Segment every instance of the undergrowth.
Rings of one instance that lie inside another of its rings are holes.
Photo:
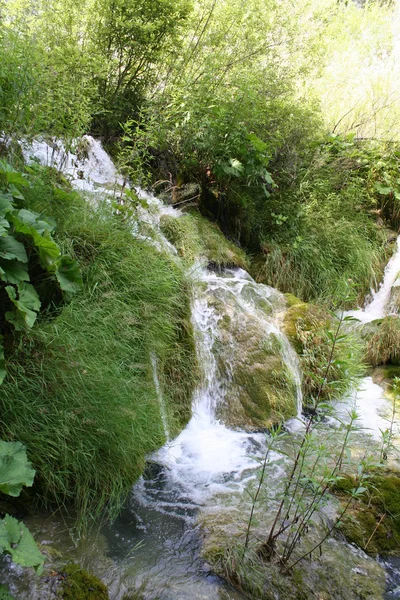
[[[388,242],[386,226],[397,227],[397,197],[394,165],[399,162],[394,148],[389,151],[385,145],[357,142],[350,138],[330,138],[309,151],[308,156],[303,158],[303,165],[294,181],[285,180],[285,174],[281,174],[280,188],[272,194],[269,202],[259,207],[261,227],[260,240],[261,252],[254,261],[253,272],[258,281],[277,287],[282,291],[292,293],[306,301],[321,301],[333,307],[338,306],[350,280],[356,293],[355,301],[360,304],[380,274],[391,250]],[[385,183],[393,180],[392,187]]]
[[[179,267],[166,255],[156,252],[153,247],[133,238],[128,227],[105,206],[94,210],[77,193],[51,186],[52,174],[40,170],[28,195],[29,207],[53,217],[58,221],[58,243],[77,259],[83,275],[84,289],[62,308],[50,307],[35,328],[24,335],[8,365],[10,374],[2,389],[0,400],[1,419],[0,436],[7,440],[19,440],[26,445],[29,458],[37,471],[36,491],[45,503],[54,502],[61,506],[74,506],[83,521],[103,515],[106,505],[111,516],[115,514],[133,482],[142,472],[146,454],[166,441],[152,374],[150,355],[156,353],[160,380],[164,384],[169,430],[175,434],[190,417],[190,399],[197,373],[190,321],[189,293]]]

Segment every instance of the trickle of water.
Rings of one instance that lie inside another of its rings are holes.
[[[170,431],[169,433],[167,414],[166,407],[162,391],[159,380],[158,374],[157,357],[155,352],[151,352],[150,356],[151,360],[153,375],[153,379],[155,386],[156,391],[160,409],[160,413],[165,435],[167,442],[170,438]]]
[[[349,314],[364,323],[370,322],[374,320],[379,319],[389,314],[389,309],[388,304],[391,290],[400,270],[400,235],[397,239],[397,249],[389,261],[385,269],[384,278],[378,290],[376,291],[372,291],[372,298],[367,304],[364,309],[360,309],[355,311],[350,311]]]

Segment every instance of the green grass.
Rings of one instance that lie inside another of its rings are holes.
[[[388,239],[383,218],[382,199],[376,188],[381,176],[374,167],[384,155],[384,149],[377,148],[371,157],[369,147],[340,140],[334,140],[321,145],[306,158],[296,180],[290,184],[283,182],[280,189],[271,195],[270,201],[259,208],[262,227],[260,253],[253,263],[253,275],[260,281],[294,294],[305,301],[322,302],[332,307],[342,305],[350,284],[353,291],[352,304],[361,303],[375,281],[380,275],[391,250],[387,243]],[[389,218],[386,223],[396,227],[395,220]]]
[[[36,471],[36,491],[43,500],[73,506],[83,518],[100,516],[107,505],[112,516],[143,469],[146,454],[162,445],[165,439],[150,361],[151,351],[157,354],[160,381],[164,388],[170,432],[176,433],[190,417],[191,395],[198,375],[190,321],[190,292],[185,284],[182,271],[170,258],[132,237],[127,227],[105,207],[95,211],[75,193],[53,189],[43,173],[28,194],[29,207],[55,217],[59,224],[57,241],[79,261],[84,280],[84,290],[64,306],[51,306],[32,331],[26,334],[16,347],[14,355],[8,362],[9,375],[0,391],[0,437],[18,440],[27,445],[28,455]]]

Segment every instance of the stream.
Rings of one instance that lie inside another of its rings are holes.
[[[154,383],[160,403],[160,412],[167,440],[166,445],[150,457],[147,470],[133,488],[128,502],[113,526],[103,526],[83,539],[74,539],[69,530],[71,522],[56,515],[37,515],[25,521],[39,543],[62,552],[62,558],[54,551],[49,563],[55,568],[70,559],[99,576],[108,585],[111,600],[123,600],[124,595],[138,593],[146,600],[237,600],[243,597],[215,575],[201,556],[202,532],[196,520],[202,508],[243,492],[250,480],[255,478],[256,459],[265,453],[265,434],[229,428],[218,416],[232,387],[233,364],[229,357],[229,339],[221,337],[221,322],[228,313],[232,322],[241,324],[248,319],[278,344],[280,357],[292,377],[297,405],[297,415],[286,426],[293,432],[302,427],[301,372],[297,356],[279,325],[286,301],[278,290],[256,283],[243,269],[228,269],[217,273],[199,262],[188,274],[194,284],[192,315],[198,357],[203,371],[202,381],[193,398],[193,415],[187,426],[176,439],[171,440],[162,392],[158,380],[156,354],[151,355]],[[83,158],[66,151],[59,141],[52,146],[40,140],[23,146],[25,158],[60,168],[75,188],[91,197],[101,195],[106,198],[121,195],[128,184],[118,174],[111,160],[98,141],[85,135],[88,148],[87,156]],[[380,429],[388,427],[386,415],[392,409],[381,388],[368,377],[362,381],[359,393],[337,403],[335,411],[342,417],[354,402],[360,411],[360,422],[371,439],[378,439]],[[162,235],[159,224],[162,213],[180,219],[181,212],[165,205],[146,191],[136,190],[148,207],[140,209],[140,220],[145,223],[150,234],[137,227],[131,233],[154,245],[156,249],[176,255],[176,250]],[[8,584],[12,593],[20,600],[42,600],[53,598],[51,577],[46,580],[33,577],[31,573],[3,558],[2,582]],[[362,322],[369,322],[386,314],[390,291],[400,268],[400,242],[387,266],[383,283],[365,308],[351,313]],[[400,599],[400,563],[398,558],[384,562],[387,575],[387,599]],[[221,357],[225,362],[222,370],[218,344],[224,339],[228,348]],[[277,467],[274,477],[279,479],[282,473]]]

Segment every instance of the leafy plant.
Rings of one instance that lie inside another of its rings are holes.
[[[39,575],[43,569],[44,557],[40,552],[31,534],[26,526],[13,517],[7,514],[0,522],[0,552],[11,555],[13,561],[25,567],[34,567]],[[15,497],[19,496],[23,486],[32,486],[35,472],[27,458],[25,446],[18,442],[7,442],[0,440],[0,491],[4,494]]]
[[[265,539],[257,549],[258,554],[265,559],[278,561],[283,571],[288,571],[300,561],[320,547],[341,521],[352,501],[362,496],[364,492],[371,460],[365,457],[357,463],[354,484],[349,491],[348,501],[319,541],[310,548],[303,549],[299,555],[293,554],[312,526],[314,516],[326,505],[328,493],[338,481],[342,479],[345,472],[353,467],[349,445],[351,435],[356,429],[357,413],[354,409],[349,411],[349,422],[339,420],[340,428],[332,434],[325,434],[322,440],[318,434],[321,411],[329,411],[329,406],[323,402],[324,391],[329,379],[330,370],[337,367],[335,358],[337,345],[342,344],[346,335],[341,333],[342,324],[353,319],[342,314],[336,320],[335,330],[329,333],[330,353],[323,370],[318,378],[318,387],[313,403],[313,409],[305,424],[298,441],[294,444],[292,452],[282,451],[279,446],[285,436],[279,430],[272,435],[262,466],[255,494],[252,494],[252,507],[247,527],[244,552],[249,548],[250,534],[256,504],[259,498],[261,487],[265,478],[271,450],[282,452],[289,458],[289,471],[284,480],[282,495]]]
[[[41,270],[53,276],[64,293],[69,294],[76,292],[81,288],[82,278],[76,261],[61,253],[60,249],[51,234],[55,225],[38,214],[23,207],[25,199],[22,190],[29,187],[29,183],[23,174],[17,171],[9,164],[0,160],[0,289],[5,299],[0,316],[0,326],[3,333],[7,331],[7,324],[20,332],[33,327],[41,307],[41,301],[37,291],[31,280],[30,268],[35,258]],[[0,342],[0,384],[6,375],[3,348]]]

